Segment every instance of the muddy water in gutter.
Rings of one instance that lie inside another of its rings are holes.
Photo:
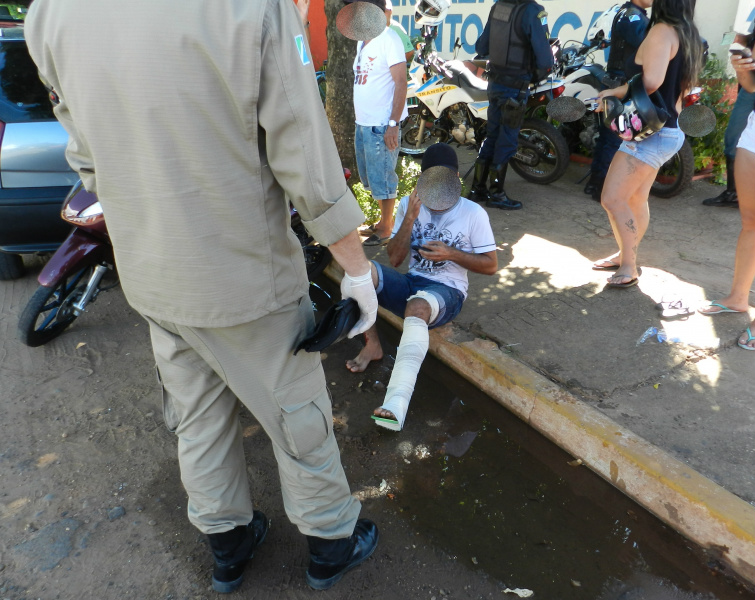
[[[365,509],[397,515],[413,529],[418,541],[443,548],[450,556],[500,583],[501,588],[532,590],[537,598],[565,600],[685,600],[754,598],[753,593],[720,573],[714,556],[706,556],[702,551],[588,469],[574,464],[574,459],[437,360],[428,355],[420,373],[403,432],[398,434],[374,427],[366,415],[381,402],[400,336],[391,326],[379,324],[386,357],[361,375],[354,375],[349,412],[360,411],[344,432],[362,438],[375,451],[395,457],[395,476],[376,497],[365,499]],[[327,374],[343,368],[343,361],[357,353],[361,343],[351,339],[331,348],[324,362]],[[336,404],[346,391],[340,389],[333,400]]]

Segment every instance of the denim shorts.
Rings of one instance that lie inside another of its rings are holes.
[[[373,261],[378,273],[378,285],[376,289],[379,305],[400,317],[404,318],[408,299],[421,290],[431,294],[439,301],[439,313],[435,320],[428,325],[430,329],[446,324],[456,317],[461,310],[464,300],[464,296],[462,292],[454,288],[417,275],[400,273],[393,268],[385,266]]]
[[[362,126],[357,124],[355,130],[355,148],[358,173],[365,190],[369,191],[375,200],[395,199],[397,195],[398,179],[396,168],[399,151],[398,147],[392,152],[388,150],[383,137],[388,126]],[[401,133],[399,128],[399,144],[401,137]]]
[[[629,141],[624,141],[620,146],[619,150],[647,164],[658,170],[679,151],[683,144],[685,139],[685,134],[678,128],[664,128],[641,142]]]
[[[747,124],[742,133],[739,139],[737,147],[748,151],[755,154],[755,111],[752,111],[748,118]]]

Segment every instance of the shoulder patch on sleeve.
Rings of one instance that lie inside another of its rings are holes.
[[[548,25],[547,24],[547,16],[548,14],[544,9],[537,14],[537,18],[541,23],[544,26]]]
[[[295,41],[300,58],[303,65],[308,65],[311,61],[309,57],[307,47],[303,35],[298,35],[295,37]]]
[[[638,15],[631,15],[628,20],[629,20],[629,22],[639,21],[640,20],[640,16]]]

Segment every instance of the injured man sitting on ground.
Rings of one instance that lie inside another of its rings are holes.
[[[429,147],[422,160],[422,171],[415,189],[410,196],[401,199],[396,215],[394,228],[387,249],[391,266],[398,267],[410,254],[409,271],[405,274],[372,261],[372,281],[376,288],[379,304],[404,319],[403,332],[383,404],[374,411],[373,417],[378,425],[396,431],[402,429],[419,370],[429,345],[428,329],[450,322],[460,311],[467,294],[468,284],[467,271],[490,275],[496,274],[498,268],[495,242],[486,211],[481,206],[460,196],[461,188],[458,173],[458,161],[454,148],[439,142]],[[347,369],[355,373],[364,371],[372,360],[381,360],[383,353],[376,326],[365,332],[365,345],[357,357],[346,362]]]

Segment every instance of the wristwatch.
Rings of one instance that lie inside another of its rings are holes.
[[[391,127],[395,127],[397,126],[397,122],[394,120],[392,119],[388,121],[388,126]]]

